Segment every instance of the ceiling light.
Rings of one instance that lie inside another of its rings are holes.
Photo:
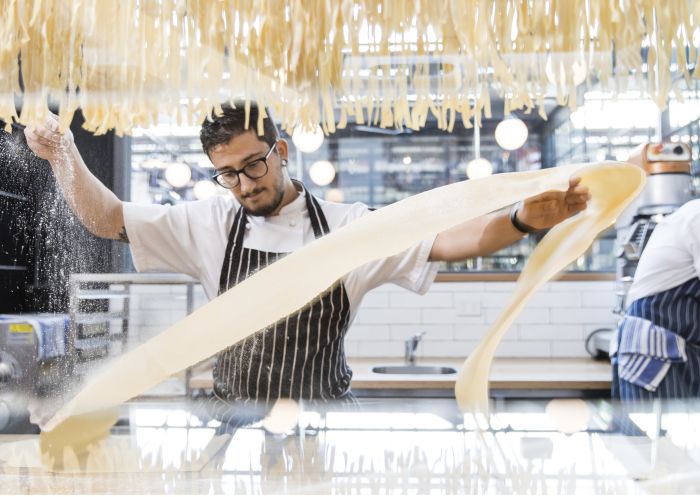
[[[317,125],[315,129],[310,132],[306,130],[301,126],[297,124],[292,134],[292,140],[295,146],[301,151],[305,153],[312,153],[320,148],[324,140],[324,135],[321,127]]]
[[[321,160],[312,164],[309,170],[309,175],[314,183],[319,186],[325,186],[331,183],[335,177],[336,173],[335,167],[329,161]]]
[[[402,161],[404,165],[410,165],[412,161],[412,160],[411,156],[407,155],[403,157]]]
[[[493,171],[492,164],[487,159],[481,158],[477,158],[470,161],[467,165],[466,169],[467,175],[469,179],[474,179],[486,177],[491,175]]]
[[[177,162],[169,163],[165,171],[165,178],[168,183],[175,188],[181,188],[188,184],[191,178],[192,174],[190,167],[186,164]]]
[[[204,200],[216,195],[217,189],[213,182],[209,180],[200,180],[195,183],[193,189],[193,193],[195,197],[200,200]]]
[[[474,154],[475,158],[468,163],[466,167],[466,172],[469,179],[483,178],[491,175],[493,171],[493,168],[491,164],[488,160],[481,157],[480,152],[480,124],[475,122],[474,127]]]
[[[495,129],[495,137],[496,141],[501,148],[510,151],[515,150],[523,146],[527,140],[528,135],[528,131],[527,127],[523,121],[517,118],[507,118],[500,122]]]

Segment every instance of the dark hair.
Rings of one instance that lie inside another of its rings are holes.
[[[233,138],[246,132],[254,132],[259,139],[272,147],[279,138],[279,132],[268,109],[266,107],[266,116],[263,120],[263,135],[257,135],[257,125],[259,114],[259,109],[256,103],[252,102],[250,104],[248,127],[246,129],[245,113],[245,102],[234,102],[235,107],[228,103],[222,104],[223,113],[218,116],[212,112],[212,116],[205,119],[201,126],[200,138],[204,152],[208,155],[211,149],[216,146],[227,143]]]

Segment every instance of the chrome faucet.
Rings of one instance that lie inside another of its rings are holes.
[[[421,332],[414,335],[414,336],[405,340],[405,360],[407,364],[411,365],[415,365],[416,359],[416,351],[419,344],[426,332]]]

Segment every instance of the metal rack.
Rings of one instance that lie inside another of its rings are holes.
[[[131,290],[134,285],[186,285],[186,311],[189,315],[194,309],[194,288],[198,281],[186,275],[169,273],[104,273],[102,274],[74,274],[70,276],[69,285],[70,306],[69,308],[70,324],[69,336],[66,345],[68,354],[76,359],[76,363],[109,355],[112,342],[120,342],[124,351],[129,341],[130,306]],[[81,302],[88,300],[121,301],[121,309],[113,310],[110,304],[106,311],[86,312],[81,311]],[[185,395],[190,396],[191,371],[189,367],[185,372]],[[115,333],[111,324],[114,320],[121,321],[120,332]]]

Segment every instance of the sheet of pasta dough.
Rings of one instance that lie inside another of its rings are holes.
[[[582,177],[582,183],[590,188],[592,199],[585,211],[559,224],[544,237],[530,256],[506,305],[472,354],[466,360],[459,373],[455,388],[456,399],[462,412],[488,413],[488,376],[495,352],[502,338],[529,300],[540,287],[586,251],[598,233],[610,226],[626,206],[644,188],[645,176],[641,169],[634,170],[628,167],[591,167],[580,170],[577,174]]]
[[[499,330],[506,329],[535,289],[583,252],[599,231],[612,223],[616,216],[639,191],[644,183],[644,173],[636,166],[613,161],[593,165],[577,164],[537,171],[510,173],[456,183],[418,194],[373,212],[285,257],[237,285],[139,347],[116,359],[90,378],[80,391],[43,426],[42,437],[70,440],[70,433],[61,433],[62,426],[70,426],[70,417],[107,409],[126,401],[191,365],[203,360],[304,306],[346,273],[367,262],[396,254],[418,242],[465,221],[499,209],[536,194],[550,190],[566,190],[570,176],[580,175],[593,194],[592,207],[585,215],[576,217],[591,221],[563,223],[551,231],[547,243],[540,245],[531,256],[531,266],[538,270],[523,270],[518,287],[517,304],[510,307],[511,315],[499,318]],[[487,391],[488,364],[478,362],[465,374],[460,375],[458,398],[462,406],[477,405],[472,400]],[[491,334],[484,349],[488,352],[496,341]],[[548,263],[550,254],[557,254],[556,262]]]

